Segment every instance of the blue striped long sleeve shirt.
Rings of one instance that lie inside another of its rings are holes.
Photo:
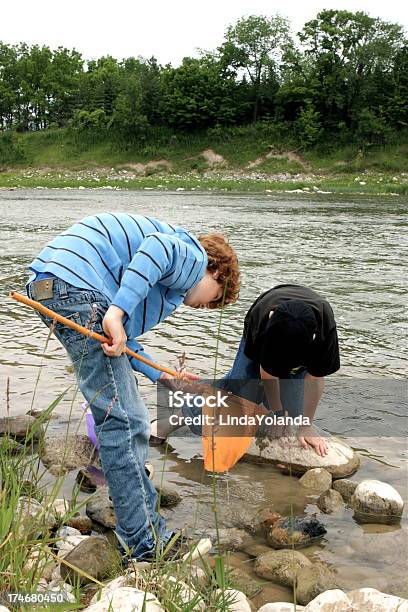
[[[136,339],[170,315],[183,301],[187,291],[204,276],[208,261],[205,250],[194,236],[181,227],[174,226],[154,218],[123,213],[103,213],[87,217],[60,234],[41,251],[28,267],[35,273],[48,272],[77,287],[99,291],[113,304],[125,311],[124,326],[128,339],[128,347],[151,360]],[[133,358],[131,362],[132,368],[148,376],[153,382],[161,375],[159,371]]]

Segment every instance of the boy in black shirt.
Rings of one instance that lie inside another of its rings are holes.
[[[265,388],[268,404],[274,411],[287,410],[292,417],[302,414],[312,422],[316,409],[324,388],[324,377],[337,371],[340,367],[339,349],[336,324],[331,306],[326,300],[313,290],[303,286],[286,284],[277,286],[263,293],[250,308],[245,318],[243,338],[232,370],[228,377],[242,377],[243,374],[257,376],[266,382]],[[308,445],[313,447],[319,455],[327,454],[327,445],[323,438],[314,435],[311,427],[303,427],[300,433],[299,440],[306,449]],[[303,380],[304,384],[293,383],[292,380]]]
[[[340,360],[336,324],[331,306],[325,299],[313,290],[299,285],[286,284],[277,286],[263,293],[252,305],[245,317],[243,335],[232,368],[218,384],[224,389],[256,403],[263,403],[274,412],[282,413],[286,411],[292,417],[302,415],[312,421],[324,388],[324,377],[337,371],[340,367]],[[299,440],[304,448],[311,446],[321,456],[327,454],[327,445],[324,439],[315,435],[311,426],[303,426],[299,433]],[[151,444],[157,444],[178,427],[171,427],[163,421],[155,421],[152,426]],[[197,409],[182,406],[182,416],[197,416]],[[189,426],[194,433],[201,435],[201,426]],[[261,379],[264,385],[259,385]]]

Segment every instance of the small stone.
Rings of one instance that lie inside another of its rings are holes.
[[[62,526],[56,533],[54,538],[63,540],[67,538],[67,537],[76,536],[80,536],[81,534],[79,530],[75,528],[68,526]]]
[[[91,493],[95,492],[97,488],[102,486],[106,486],[106,483],[103,474],[99,474],[98,470],[94,470],[83,468],[81,468],[78,472],[76,476],[76,482],[78,483],[80,490],[86,493]]]
[[[99,536],[80,536],[85,538],[63,558],[78,570],[74,570],[67,565],[61,564],[60,573],[65,582],[73,582],[78,578],[83,584],[90,580],[81,574],[80,570],[97,579],[103,578],[111,568],[114,558],[114,551],[106,538]]]
[[[313,565],[306,556],[297,551],[287,549],[287,550],[272,551],[263,554],[255,560],[254,569],[256,575],[264,579],[276,582],[285,586],[293,586],[297,573],[303,568]]]
[[[8,435],[18,440],[24,440],[28,438],[30,439],[37,440],[41,437],[44,431],[41,425],[37,423],[36,419],[28,415],[21,415],[17,416],[13,416],[0,418],[0,435]]]
[[[321,562],[318,562],[302,568],[298,572],[296,578],[296,594],[297,600],[302,605],[306,605],[313,599],[325,591],[332,589],[336,589],[338,586],[335,574],[332,570]]]
[[[133,587],[121,587],[114,590],[106,589],[101,589],[102,597],[99,593],[92,598],[90,606],[86,608],[86,612],[111,612],[115,610],[122,612],[165,612],[157,598],[151,593],[142,591]]]
[[[67,525],[78,530],[82,534],[87,534],[91,533],[92,529],[92,520],[88,516],[84,516],[80,515],[81,516],[76,516],[72,517],[68,522],[67,520]]]
[[[166,486],[161,488],[157,486],[155,486],[158,496],[158,502],[162,508],[166,508],[171,507],[177,505],[181,501],[181,497],[179,493],[174,489],[170,488]]]
[[[89,537],[84,535],[73,535],[71,536],[67,536],[63,539],[57,541],[55,545],[58,549],[58,554],[57,552],[59,558],[63,558],[77,546],[83,541]]]
[[[358,484],[358,483],[348,479],[338,479],[333,482],[332,488],[340,493],[345,503],[349,503],[350,500]]]
[[[315,468],[310,470],[309,470],[300,478],[299,482],[304,488],[315,491],[322,492],[326,491],[331,487],[332,481],[332,477],[330,473],[323,468]]]
[[[395,520],[399,520],[402,514],[404,503],[400,494],[389,484],[376,480],[364,480],[358,484],[350,501],[350,504],[354,511],[356,518],[364,522],[385,522]]]
[[[111,529],[115,529],[116,525],[116,518],[112,502],[109,497],[109,492],[107,487],[100,487],[97,491],[87,503],[86,506],[86,513],[91,520]]]
[[[22,496],[18,499],[16,513],[19,516],[24,517],[24,521],[19,520],[19,535],[27,537],[32,536],[39,537],[45,534],[53,527],[55,522],[49,511],[44,508],[38,501],[31,497]]]
[[[344,504],[343,499],[341,495],[337,490],[329,489],[320,495],[316,503],[319,509],[323,512],[327,514],[333,513],[341,508]]]

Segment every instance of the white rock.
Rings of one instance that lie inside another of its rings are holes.
[[[257,612],[300,612],[304,610],[304,606],[296,605],[296,609],[294,604],[286,602],[275,602],[273,603],[268,603],[259,608]]]
[[[254,441],[243,458],[245,460],[258,463],[263,463],[282,464],[286,466],[291,466],[292,470],[297,473],[303,473],[312,468],[324,468],[331,473],[334,478],[341,478],[346,477],[352,474],[358,469],[360,462],[358,455],[354,452],[352,448],[337,438],[324,434],[326,442],[328,446],[328,453],[323,457],[319,456],[312,448],[304,449],[298,440],[295,436],[285,437],[278,437],[271,440],[261,440],[265,446],[261,450]]]
[[[63,517],[68,512],[70,501],[64,498],[59,498],[57,499],[56,499],[51,502],[51,506],[53,510],[58,517]]]
[[[160,603],[154,595],[148,592],[144,592],[132,587],[120,587],[113,591],[108,589],[97,602],[98,595],[94,596],[91,601],[93,603],[89,607],[85,608],[86,612],[112,612],[113,610],[123,612],[165,612]]]
[[[231,612],[251,612],[251,607],[247,598],[242,592],[234,589],[225,589],[224,594],[227,604],[227,609]],[[221,595],[223,591],[221,589],[217,589],[217,594]]]
[[[56,532],[55,537],[57,538],[66,539],[67,537],[76,536],[82,536],[81,532],[77,529],[69,526],[63,526]],[[60,542],[56,542],[57,547]]]
[[[350,600],[342,590],[338,589],[333,589],[323,592],[306,605],[303,612],[352,612],[355,610],[352,605]]]
[[[353,606],[352,610],[361,610],[365,612],[408,612],[408,600],[395,596],[386,594],[372,588],[362,588],[351,591],[347,595]]]
[[[192,553],[187,553],[183,556],[182,560],[184,561],[188,559],[192,562],[203,557],[210,552],[212,547],[212,543],[210,538],[202,538],[194,549]]]
[[[397,517],[401,515],[403,510],[404,504],[403,499],[396,489],[387,483],[376,480],[364,480],[358,484],[350,501],[350,504],[354,511],[359,514],[377,515],[393,517]]]
[[[10,612],[9,609],[4,606],[0,605],[0,612]]]
[[[83,535],[75,536],[69,536],[64,539],[56,543],[56,545],[59,549],[58,553],[58,557],[63,558],[72,550],[82,541],[88,538],[90,536]]]

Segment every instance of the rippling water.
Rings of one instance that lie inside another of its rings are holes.
[[[276,284],[290,282],[308,285],[327,297],[333,307],[338,325],[342,362],[341,372],[332,379],[394,379],[401,382],[407,372],[406,335],[406,269],[403,258],[406,224],[406,202],[394,199],[321,199],[275,196],[230,196],[117,191],[29,190],[25,191],[0,191],[1,289],[1,385],[5,396],[5,379],[10,378],[10,409],[14,414],[30,408],[37,375],[41,371],[34,404],[43,408],[74,380],[67,368],[68,362],[56,339],[51,339],[45,356],[43,352],[47,333],[35,314],[5,297],[10,290],[22,291],[27,277],[26,266],[47,241],[81,217],[103,211],[127,211],[159,217],[184,226],[196,234],[212,231],[224,232],[238,252],[242,273],[242,288],[239,303],[227,308],[222,316],[217,372],[225,372],[231,363],[241,335],[244,314],[259,293]],[[389,553],[381,562],[378,558],[378,539],[369,528],[357,526],[347,514],[342,519],[327,517],[330,538],[325,547],[316,548],[315,554],[335,564],[351,585],[401,589],[392,585],[396,575],[391,566],[397,562],[401,571],[401,560]],[[144,337],[144,345],[158,361],[171,367],[177,366],[177,359],[185,350],[189,369],[205,376],[213,374],[219,313],[193,310],[183,306],[170,318]],[[273,470],[240,464],[219,488],[228,508],[245,500],[251,508],[271,504],[284,513],[291,499],[301,513],[314,502],[293,490],[296,483]],[[200,462],[195,456],[199,450],[192,440],[180,439],[165,462],[166,479],[177,484],[184,495],[183,503],[169,518],[175,525],[187,521],[200,489],[200,513],[209,524],[211,513],[206,501],[209,493]],[[400,437],[377,436],[348,442],[365,450],[367,456],[358,475],[378,478],[394,484],[406,499],[406,440]],[[80,397],[72,401],[72,390],[58,408],[59,419],[51,422],[51,428],[64,429],[72,405],[74,421],[80,417]],[[370,417],[376,406],[374,397],[357,406],[347,406],[345,417],[358,422]],[[385,548],[392,549],[392,538],[400,538],[396,528],[378,528]],[[142,382],[142,389],[147,400],[155,398],[152,385]],[[393,422],[403,433],[404,414],[398,412]],[[164,457],[156,450],[151,454],[157,465],[163,465]],[[359,543],[359,551],[350,548],[350,533]],[[272,594],[288,598],[290,593],[281,588]],[[401,552],[401,541],[395,540],[394,545]]]

